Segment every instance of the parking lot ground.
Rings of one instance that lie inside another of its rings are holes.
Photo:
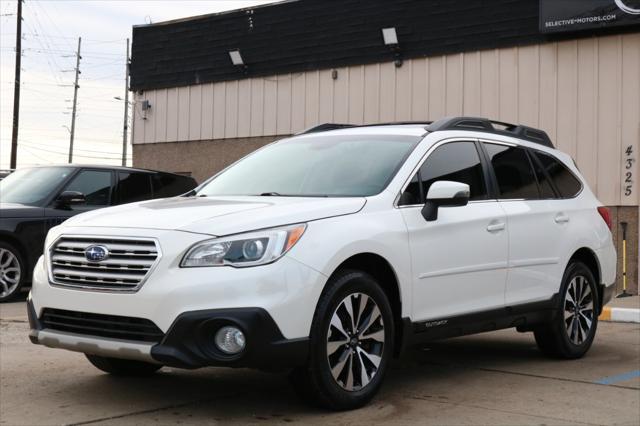
[[[600,323],[597,338],[589,354],[581,360],[565,361],[547,359],[537,351],[532,335],[507,330],[437,342],[421,350],[412,351],[405,359],[395,362],[380,393],[369,406],[356,411],[333,413],[308,406],[298,398],[283,375],[253,371],[214,368],[190,371],[165,368],[153,377],[140,379],[111,377],[93,368],[80,354],[33,345],[27,339],[28,326],[23,302],[0,305],[0,425],[44,425],[67,424],[85,425],[184,424],[273,424],[294,423],[317,424],[523,425],[608,424],[637,425],[640,421],[640,324]]]

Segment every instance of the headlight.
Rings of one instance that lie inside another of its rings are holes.
[[[247,267],[261,265],[273,262],[281,257],[296,244],[303,234],[306,228],[306,224],[299,224],[281,228],[277,228],[237,235],[229,237],[212,239],[198,243],[191,248],[184,257],[181,263],[181,267],[198,267],[221,266]]]

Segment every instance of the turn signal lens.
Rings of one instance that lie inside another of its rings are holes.
[[[306,228],[306,225],[299,225],[299,226],[292,228],[288,231],[288,236],[284,251],[287,251],[295,245],[302,236]]]
[[[612,229],[612,221],[610,211],[607,207],[602,206],[597,208],[597,210],[600,215],[611,231]]]

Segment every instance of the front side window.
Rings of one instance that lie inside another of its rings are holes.
[[[494,171],[498,186],[499,194],[499,199],[539,199],[540,196],[536,179],[528,157],[526,152],[523,148],[487,143],[484,144]]]
[[[577,195],[582,190],[582,184],[562,163],[550,155],[540,152],[536,152],[535,154],[550,177],[562,198],[571,198]]]
[[[118,184],[119,204],[124,204],[147,200],[152,198],[151,180],[150,175],[146,173],[130,172],[118,172]]]
[[[65,182],[73,172],[74,168],[64,167],[38,167],[22,169],[16,171],[0,181],[0,202],[5,203],[14,203],[35,206],[40,206],[53,195],[52,192]]]
[[[351,136],[339,135],[324,135],[320,136],[306,136],[284,140],[266,147],[246,157],[217,176],[201,188],[196,195],[200,196],[245,195],[295,196],[304,197],[359,197],[375,195],[383,191],[407,157],[420,140],[421,137],[397,135],[355,135]]]
[[[462,183],[469,185],[471,194],[470,200],[484,200],[488,198],[487,188],[485,184],[482,166],[479,155],[474,142],[460,141],[462,142],[455,142],[447,143],[437,148],[429,156],[420,168],[418,173],[421,184],[422,197],[426,197],[432,184],[437,181],[452,181]]]
[[[71,206],[75,209],[85,207],[101,207],[110,205],[111,189],[111,171],[83,170],[75,176],[63,191],[75,191],[84,194],[86,199],[86,203],[80,206]]]

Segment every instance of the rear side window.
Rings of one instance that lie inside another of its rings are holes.
[[[159,173],[153,176],[152,180],[153,184],[153,194],[154,198],[163,198],[177,196],[188,192],[196,186],[194,181],[190,178],[179,176]]]
[[[529,159],[525,150],[521,148],[487,143],[484,144],[493,167],[499,190],[499,199],[539,199],[540,196],[536,179]]]
[[[540,191],[540,195],[542,199],[552,199],[557,198],[550,180],[545,173],[539,162],[532,158],[532,161],[538,182]]]
[[[447,143],[439,147],[432,153],[428,157],[419,170],[419,178],[421,182],[422,190],[422,194],[426,197],[432,184],[437,181],[453,181],[468,184],[470,188],[471,194],[470,200],[484,200],[488,198],[487,189],[485,184],[483,171],[479,155],[474,142],[469,142],[463,141]]]
[[[550,177],[559,193],[562,198],[571,198],[577,195],[582,190],[582,185],[578,178],[575,177],[571,171],[558,160],[552,156],[541,152],[536,152],[535,154]]]
[[[118,184],[119,204],[129,203],[151,199],[152,197],[151,181],[150,174],[145,173],[127,172],[118,172]]]

